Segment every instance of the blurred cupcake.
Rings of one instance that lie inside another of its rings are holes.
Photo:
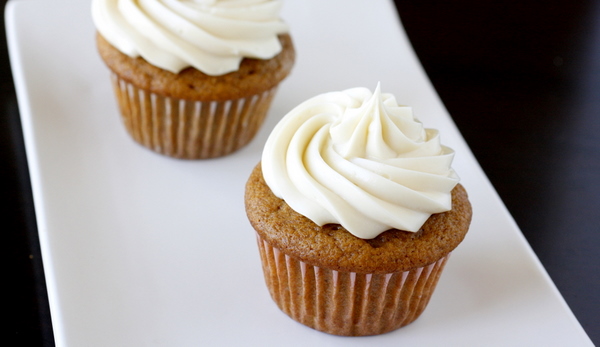
[[[92,0],[92,14],[97,30],[97,46],[102,59],[111,71],[114,89],[125,127],[134,140],[153,151],[176,158],[199,159],[223,156],[243,147],[253,138],[263,122],[279,84],[290,72],[294,63],[295,53],[287,25],[279,19],[281,0],[198,0],[194,1],[176,0],[163,1],[153,0]]]
[[[307,100],[288,113],[274,129],[266,143],[261,162],[253,171],[246,185],[245,204],[249,220],[256,231],[266,284],[273,299],[282,311],[298,322],[329,334],[354,336],[382,334],[406,325],[418,318],[427,305],[450,253],[461,243],[470,225],[471,207],[465,190],[451,167],[454,151],[440,144],[439,132],[425,128],[413,117],[411,108],[398,105],[393,95],[381,93],[379,86],[373,92],[363,87],[323,94]]]

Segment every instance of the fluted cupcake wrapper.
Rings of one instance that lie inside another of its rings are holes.
[[[335,335],[354,336],[376,335],[395,330],[412,322],[419,317],[428,303],[448,258],[449,254],[430,265],[404,272],[381,274],[367,274],[337,271],[309,265],[285,254],[257,235],[259,248],[266,284],[273,299],[282,311],[295,320],[314,329]]]
[[[135,141],[156,152],[172,157],[186,159],[203,159],[224,156],[241,148],[251,141],[262,125],[276,91],[276,87],[259,94],[244,98],[222,101],[195,101],[166,97],[140,89],[112,73],[113,86],[125,127]]]

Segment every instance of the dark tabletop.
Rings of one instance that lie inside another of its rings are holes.
[[[600,218],[600,41],[600,1],[547,0],[543,1],[524,0],[501,4],[479,0],[443,1],[395,0],[401,18],[411,41],[434,86],[476,157],[530,244],[575,315],[595,344],[600,345]],[[17,102],[11,75],[2,19],[0,45],[0,194],[2,230],[2,253],[8,276],[4,280],[7,324],[3,324],[6,334],[21,346],[54,345],[30,185]]]

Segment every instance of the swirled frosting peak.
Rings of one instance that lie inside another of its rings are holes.
[[[279,19],[281,0],[92,0],[92,16],[97,29],[105,39],[123,53],[132,57],[142,57],[151,64],[175,73],[191,66],[209,75],[220,75],[237,70],[243,58],[270,59],[279,53],[282,48],[277,35],[288,31],[288,26]]]
[[[451,192],[459,180],[451,166],[454,154],[453,150],[441,145],[438,131],[426,128],[414,118],[410,107],[399,105],[392,94],[381,93],[379,84],[374,92],[366,88],[357,88],[322,94],[305,101],[290,111],[274,128],[265,145],[261,162],[264,178],[273,193],[284,200],[293,209],[321,226],[332,223],[340,224],[357,237],[370,239],[389,229],[398,229],[416,233],[432,214],[451,210]]]

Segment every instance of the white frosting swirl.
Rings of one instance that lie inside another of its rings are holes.
[[[357,237],[370,239],[391,228],[414,232],[418,231],[431,214],[451,210],[451,192],[459,180],[451,165],[454,155],[453,150],[440,144],[438,130],[426,129],[414,118],[410,107],[398,105],[393,95],[381,93],[379,85],[373,93],[367,88],[357,88],[319,95],[302,103],[289,112],[276,126],[266,142],[261,161],[264,179],[274,194],[285,201],[295,211],[307,217],[320,226],[331,223],[340,224]]]
[[[288,26],[279,19],[281,0],[92,0],[92,16],[97,29],[106,40],[123,53],[131,57],[140,56],[153,65],[175,73],[191,66],[209,75],[220,75],[237,70],[241,61],[246,57],[250,58],[269,59],[278,54],[282,48],[277,35],[288,31]]]

